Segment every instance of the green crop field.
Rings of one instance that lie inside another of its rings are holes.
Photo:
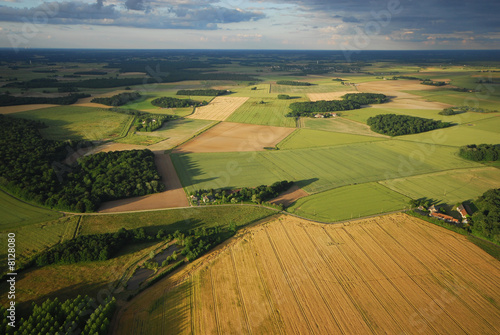
[[[296,94],[319,93],[337,92],[348,91],[353,90],[353,87],[341,85],[339,82],[333,82],[333,81],[327,84],[323,84],[308,86],[301,86],[285,85],[271,84],[271,93],[285,94],[289,94],[291,95]],[[301,81],[306,81],[308,80],[301,79]]]
[[[384,185],[398,192],[406,195],[414,199],[426,197],[434,199],[451,204],[469,199],[474,199],[489,189],[500,187],[500,170],[492,167],[479,168],[447,171],[391,180],[380,182]]]
[[[231,96],[246,97],[257,98],[255,97],[264,98],[275,98],[277,94],[274,94],[270,93],[270,84],[255,84],[257,85],[252,85],[244,87],[233,87],[232,86],[231,91],[235,93],[232,93]],[[255,90],[251,89],[253,88],[257,88]]]
[[[489,114],[492,115],[496,115],[493,117],[479,121],[474,124],[475,128],[485,131],[488,131],[496,133],[500,133],[500,114]],[[497,138],[497,142],[494,143],[499,143]]]
[[[342,117],[322,119],[310,118],[302,117],[299,121],[299,127],[304,128],[316,130],[328,131],[342,133],[380,137],[386,137],[386,136],[376,133],[370,130],[370,127],[365,124],[347,119]]]
[[[302,198],[292,205],[287,211],[310,219],[331,222],[361,217],[404,209],[408,205],[409,198],[376,183],[367,183],[365,184],[346,186]]]
[[[306,101],[303,99],[298,99],[282,100],[274,99],[250,98],[229,117],[226,121],[230,122],[249,123],[253,124],[275,126],[292,127],[296,126],[295,118],[288,118],[284,116],[291,110],[288,107],[291,102],[300,101]],[[264,104],[259,102],[264,101]]]
[[[380,141],[385,139],[378,137],[365,136],[325,131],[306,129],[298,129],[278,144],[278,149],[297,149],[327,146],[332,146],[355,143],[366,142]]]
[[[115,232],[121,228],[132,229],[143,227],[149,233],[156,233],[159,229],[163,229],[168,233],[205,227],[214,227],[219,225],[223,227],[228,227],[231,222],[235,222],[238,228],[264,218],[277,212],[266,208],[243,205],[223,205],[225,206],[201,207],[194,207],[186,209],[175,209],[159,211],[121,214],[99,215],[91,215],[82,217],[80,234],[97,234]]]
[[[418,143],[403,141],[392,140],[367,143],[361,143],[323,148],[313,148],[264,152],[218,153],[175,154],[171,156],[182,183],[188,192],[202,188],[207,189],[225,187],[253,187],[263,184],[269,184],[282,179],[295,181],[309,193],[315,193],[345,185],[390,179],[462,167],[471,167],[482,166],[477,163],[464,160],[456,156],[456,148],[435,145],[431,148]]]
[[[468,125],[465,124],[448,128],[445,128],[423,133],[401,136],[397,139],[434,144],[454,146],[458,147],[470,144],[475,144],[486,143],[495,144],[500,143],[500,133],[494,133],[496,132],[482,130],[474,124]]]
[[[40,121],[44,122],[48,127],[41,130],[42,134],[50,139],[59,140],[66,140],[70,139],[79,140],[83,139],[90,140],[101,140],[118,136],[127,125],[132,116],[111,112],[101,108],[74,106],[59,106],[12,114],[12,116]]]
[[[29,225],[40,222],[53,220],[61,216],[60,213],[50,210],[37,207],[31,205],[16,199],[2,191],[0,191],[0,210],[1,216],[0,227],[0,231],[4,231],[7,229]]]
[[[435,90],[421,90],[403,91],[405,92],[421,96],[428,100],[446,103],[455,106],[459,106],[466,105],[474,107],[479,107],[488,109],[497,110],[500,103],[500,96],[489,94],[485,92],[472,93],[452,91],[447,89],[437,89]]]

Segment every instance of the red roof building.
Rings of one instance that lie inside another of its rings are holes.
[[[429,215],[436,218],[443,220],[447,222],[454,223],[460,223],[460,221],[459,220],[452,217],[452,216],[447,215],[440,213],[434,212]]]

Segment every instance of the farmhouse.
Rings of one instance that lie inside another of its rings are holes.
[[[464,223],[468,223],[467,217],[469,214],[466,209],[464,205],[462,204],[460,204],[456,209],[460,214],[462,216],[463,220]]]
[[[434,213],[438,212],[438,208],[435,207],[435,205],[433,205],[429,207],[429,211],[432,213]]]
[[[339,115],[337,113],[333,112],[331,114],[332,117],[336,117]]]
[[[460,221],[459,220],[454,218],[451,216],[440,213],[434,212],[432,212],[429,216],[437,218],[446,222],[453,223],[460,223]]]
[[[317,114],[313,116],[316,118],[324,118],[324,115],[322,114]]]

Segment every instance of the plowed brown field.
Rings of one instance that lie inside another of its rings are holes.
[[[190,265],[190,267],[159,283],[130,302],[115,324],[114,334],[146,333],[151,334],[299,334],[500,334],[500,263],[470,242],[464,237],[405,214],[394,214],[335,225],[322,225],[287,216],[280,217],[268,223],[250,228],[223,247]]]

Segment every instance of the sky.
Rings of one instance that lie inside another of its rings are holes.
[[[130,49],[272,49],[313,50],[406,50],[439,49],[500,49],[500,0],[268,0],[57,0],[48,2],[37,0],[0,0],[0,47],[17,49],[30,48],[107,48]]]

